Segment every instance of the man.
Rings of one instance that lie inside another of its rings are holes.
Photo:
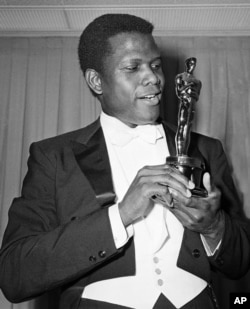
[[[24,180],[21,197],[14,200],[9,213],[9,221],[4,237],[0,258],[0,285],[7,298],[16,303],[57,288],[61,289],[60,308],[205,308],[216,308],[217,304],[210,284],[212,270],[217,270],[232,278],[237,278],[246,272],[250,262],[249,231],[240,214],[240,205],[220,142],[216,140],[193,133],[191,138],[190,155],[200,158],[206,166],[203,182],[208,194],[207,198],[198,198],[191,195],[194,184],[175,169],[165,164],[166,156],[175,154],[174,138],[175,132],[171,125],[159,121],[159,106],[164,85],[160,54],[152,35],[153,27],[151,23],[132,15],[108,14],[97,18],[83,31],[79,45],[80,65],[90,89],[98,98],[102,107],[101,117],[86,128],[32,144],[28,164],[28,172]],[[191,76],[186,88],[192,97],[198,98],[200,83]]]

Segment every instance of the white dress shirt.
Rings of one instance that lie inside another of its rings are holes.
[[[113,183],[117,198],[116,204],[109,208],[109,214],[115,243],[118,248],[123,246],[133,235],[135,244],[135,252],[136,274],[132,276],[109,279],[93,283],[85,287],[81,297],[108,302],[138,309],[151,309],[162,292],[178,309],[198,295],[206,287],[207,282],[200,278],[177,267],[177,261],[183,236],[184,229],[182,225],[168,209],[160,204],[155,204],[153,209],[148,216],[137,221],[126,229],[123,225],[119,213],[118,204],[123,198],[139,169],[147,165],[155,165],[164,164],[169,153],[164,130],[162,125],[149,125],[130,128],[116,118],[108,116],[102,112],[101,117],[101,124],[107,146],[111,166]]]

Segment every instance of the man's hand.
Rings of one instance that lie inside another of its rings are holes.
[[[171,188],[169,189],[174,199],[174,207],[170,209],[173,213],[183,225],[189,229],[202,234],[205,238],[212,251],[216,248],[217,245],[222,238],[224,230],[224,218],[223,213],[220,209],[220,200],[221,194],[218,188],[212,185],[209,173],[205,173],[203,179],[204,186],[208,193],[208,197],[204,198],[196,197],[186,197],[180,192],[176,190]]]
[[[176,169],[164,164],[165,165],[147,166],[139,170],[123,199],[119,204],[119,209],[122,221],[126,227],[138,219],[147,216],[152,209],[155,203],[154,198],[156,198],[157,202],[161,202],[165,205],[171,207],[172,200],[173,198],[169,191],[169,187],[173,188],[177,192],[181,192],[182,198],[188,200],[190,199],[191,195],[190,189],[194,188],[192,183]]]

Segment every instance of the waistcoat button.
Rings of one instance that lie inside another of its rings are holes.
[[[216,260],[216,262],[219,266],[223,266],[224,262],[224,260],[220,257],[219,256]]]
[[[99,256],[102,258],[106,257],[106,251],[102,250],[104,251],[100,251],[99,254]]]
[[[158,257],[154,257],[153,259],[154,263],[158,263],[159,262],[159,258]]]
[[[162,286],[164,282],[163,281],[162,279],[158,279],[157,283],[158,283],[159,286]]]
[[[192,252],[192,254],[195,258],[199,258],[200,256],[200,251],[198,249],[194,249]]]
[[[95,262],[96,261],[96,257],[94,256],[90,256],[89,259],[90,262]]]

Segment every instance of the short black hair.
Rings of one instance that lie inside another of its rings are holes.
[[[146,20],[136,16],[128,14],[105,14],[100,16],[95,19],[85,28],[80,37],[78,48],[78,55],[81,69],[84,75],[87,69],[93,69],[100,73],[104,73],[104,59],[107,55],[111,53],[111,47],[109,42],[109,38],[118,34],[123,33],[134,32],[138,32],[144,34],[152,34],[154,28],[153,24]]]

